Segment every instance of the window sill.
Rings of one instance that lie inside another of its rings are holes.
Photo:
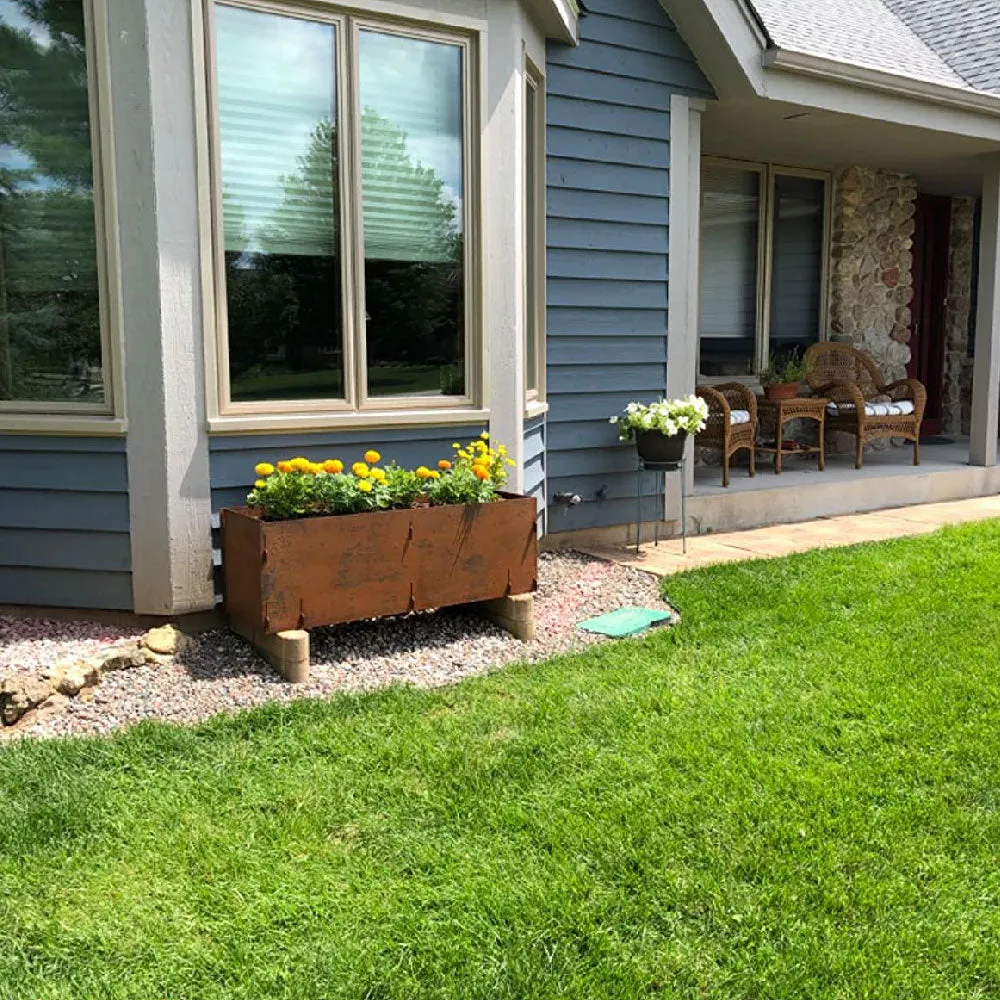
[[[332,430],[375,429],[389,427],[474,425],[487,424],[490,416],[489,410],[480,408],[440,409],[386,411],[377,412],[359,411],[335,413],[247,414],[217,416],[209,419],[208,428],[211,434],[227,434],[286,432],[315,432]]]
[[[525,419],[533,419],[545,415],[549,409],[549,404],[545,401],[533,400],[526,403],[524,411],[524,415]]]
[[[121,437],[125,435],[128,429],[126,419],[121,417],[102,416],[91,414],[74,414],[68,411],[48,414],[6,411],[0,411],[0,434],[47,434],[78,437],[105,436]]]

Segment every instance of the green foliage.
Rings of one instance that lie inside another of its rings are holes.
[[[498,486],[492,479],[478,479],[469,466],[459,465],[451,473],[430,481],[427,492],[432,504],[438,505],[453,504],[473,504],[493,502],[497,496]]]
[[[5,1000],[360,1000],[988,1000],[1000,985],[1000,686],[1000,523],[990,522],[913,539],[704,570],[668,579],[665,588],[684,616],[679,627],[432,691],[408,688],[272,706],[191,728],[148,724],[111,738],[17,743],[0,747],[0,999]],[[387,624],[348,629],[378,656]],[[331,628],[322,643],[335,651],[341,631]]]
[[[793,383],[801,382],[805,377],[808,369],[804,360],[800,355],[798,348],[794,348],[784,354],[772,353],[767,366],[760,370],[758,376],[762,386]]]

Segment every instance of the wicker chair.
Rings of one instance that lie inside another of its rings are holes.
[[[826,421],[826,430],[841,430],[856,436],[856,469],[862,469],[864,445],[878,438],[899,437],[913,442],[913,465],[919,465],[919,438],[927,397],[925,386],[915,379],[904,379],[885,384],[876,364],[869,355],[849,345],[838,343],[818,343],[806,350],[807,381],[813,392],[830,400]]]
[[[757,407],[755,395],[748,387],[739,383],[728,383],[711,387],[705,385],[696,387],[696,394],[706,402],[710,410],[705,429],[695,436],[696,446],[721,450],[723,459],[723,487],[729,487],[729,465],[731,456],[742,449],[748,449],[750,453],[749,475],[755,476],[757,417]]]

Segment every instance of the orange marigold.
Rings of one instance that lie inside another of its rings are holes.
[[[381,460],[381,456],[379,452],[374,450],[369,450],[364,453],[364,461],[370,464],[375,464]]]
[[[283,473],[286,473],[294,471],[293,463],[289,460],[284,460],[277,463],[278,470]]]
[[[342,472],[344,467],[343,463],[339,460],[333,460],[329,459],[323,462],[323,470],[330,474],[338,474]]]
[[[447,471],[452,468],[452,463],[445,459],[443,459],[438,462],[438,467],[442,470]]]
[[[489,470],[485,466],[477,465],[473,467],[473,474],[481,480],[487,480],[490,476]]]

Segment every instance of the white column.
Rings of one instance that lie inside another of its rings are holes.
[[[111,63],[122,262],[132,566],[134,610],[139,613],[174,614],[210,608],[214,605],[212,574],[211,515],[201,313],[191,3],[187,0],[109,0]]]
[[[998,427],[1000,423],[1000,158],[991,158],[986,169],[983,186],[978,299],[975,340],[974,373],[971,424],[970,460],[972,465],[996,466],[998,453]]]
[[[671,99],[670,118],[669,268],[666,396],[672,398],[693,393],[695,388],[698,350],[701,167],[701,119],[706,106],[704,101],[674,94]],[[681,479],[679,472],[667,476],[667,520],[679,518]],[[684,488],[689,494],[693,487],[694,443],[688,440]]]
[[[511,471],[508,488],[518,493],[523,489],[524,359],[524,224],[522,30],[519,4],[489,4],[489,59],[487,69],[486,105],[483,112],[482,179],[480,202],[482,207],[485,271],[484,348],[487,352],[487,394],[492,438],[506,445],[515,464]]]

